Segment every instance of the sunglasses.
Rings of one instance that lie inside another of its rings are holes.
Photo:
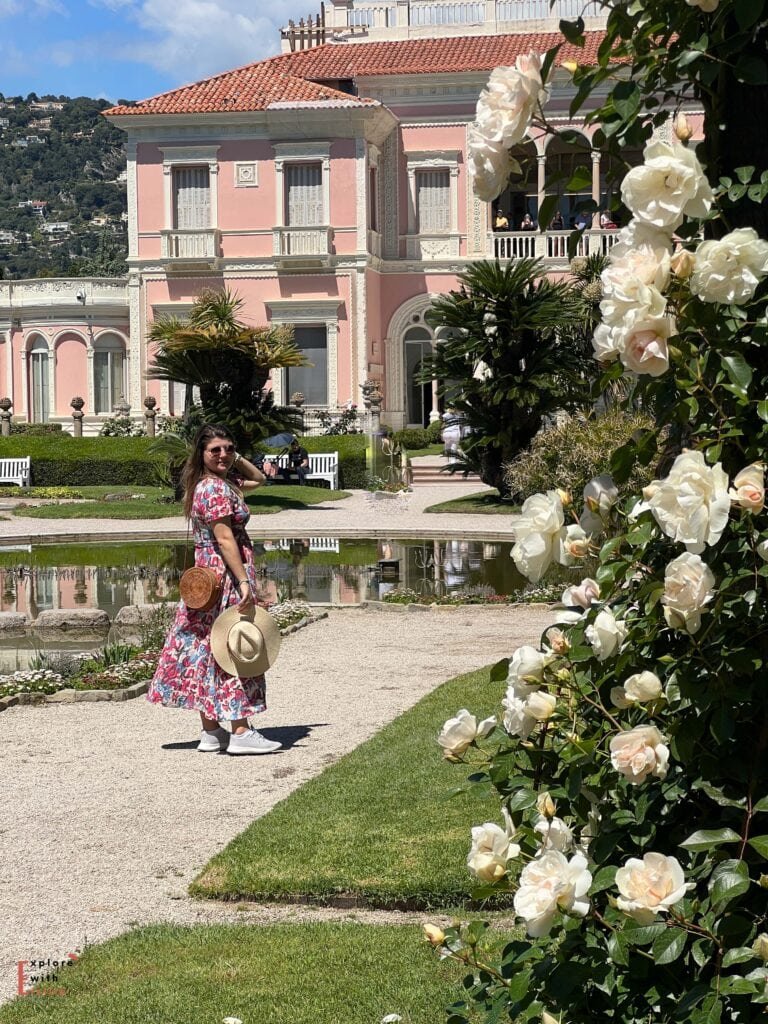
[[[215,446],[206,450],[208,454],[217,455],[223,452],[228,455],[234,454],[235,448],[234,444],[227,444],[227,445]]]

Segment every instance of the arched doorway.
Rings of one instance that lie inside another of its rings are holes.
[[[40,423],[48,423],[50,412],[50,363],[49,348],[45,338],[37,337],[31,344],[28,350],[28,382],[29,392],[28,396],[29,418],[31,422]]]
[[[578,213],[578,206],[585,201],[593,199],[592,180],[592,149],[590,141],[586,136],[582,136],[578,143],[565,143],[559,136],[555,136],[546,148],[546,180],[555,182],[553,188],[547,190],[549,194],[555,193],[558,198],[557,212],[561,215],[565,230],[580,226],[576,223],[582,215]],[[565,186],[574,178],[577,170],[585,172],[583,189],[577,191],[568,191]],[[587,227],[591,226],[592,216],[586,214]]]

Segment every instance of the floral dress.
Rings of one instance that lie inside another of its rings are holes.
[[[201,711],[208,719],[220,721],[242,719],[266,710],[266,684],[264,675],[245,679],[227,674],[218,666],[211,652],[210,635],[212,624],[219,614],[240,601],[234,578],[227,569],[213,532],[213,523],[229,516],[245,570],[253,590],[257,588],[252,545],[244,527],[251,516],[243,498],[223,480],[205,476],[198,482],[194,493],[191,518],[195,550],[195,565],[212,567],[223,581],[220,602],[209,611],[195,611],[180,602],[147,695],[148,701],[166,706]]]

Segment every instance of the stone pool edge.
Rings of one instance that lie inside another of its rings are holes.
[[[104,689],[78,690],[70,688],[60,690],[51,694],[29,693],[21,693],[0,697],[0,712],[14,706],[28,706],[33,705],[112,701],[121,702],[139,697],[148,691],[150,680],[144,680],[124,688],[108,690]],[[302,619],[280,630],[282,636],[289,635],[313,623],[328,617],[328,611]]]

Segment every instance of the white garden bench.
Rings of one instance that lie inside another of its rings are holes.
[[[327,480],[332,490],[338,490],[338,451],[328,453],[309,453],[309,471],[306,476],[306,480],[320,479]],[[278,456],[266,456],[267,460],[274,462],[281,469],[286,469],[289,464],[289,457],[286,452]]]
[[[11,483],[25,488],[30,486],[31,460],[30,456],[20,458],[0,458],[0,483]]]

